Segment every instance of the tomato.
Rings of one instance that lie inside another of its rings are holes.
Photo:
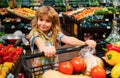
[[[64,61],[66,62],[61,62],[59,65],[59,66],[58,70],[62,73],[71,75],[73,72],[73,68],[72,64],[68,61]]]
[[[8,45],[7,47],[7,51],[11,52],[12,51],[15,49],[13,45]]]
[[[22,54],[22,48],[18,47],[15,49],[16,54],[18,55]]]
[[[96,66],[92,68],[91,71],[91,77],[94,78],[106,78],[106,72],[104,68],[99,66]]]
[[[73,66],[73,71],[76,73],[82,72],[85,68],[86,67],[86,63],[85,63],[84,59],[83,59],[79,57],[76,57],[72,58],[71,62]]]

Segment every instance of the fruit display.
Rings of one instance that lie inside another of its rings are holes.
[[[29,8],[15,8],[13,9],[7,8],[8,11],[12,13],[21,17],[26,18],[31,20],[35,15],[36,11]]]
[[[101,9],[98,7],[91,7],[89,8],[88,8],[79,13],[78,12],[77,14],[73,15],[74,18],[79,20],[82,19],[86,18],[88,16],[93,15],[96,10]]]
[[[87,16],[100,15],[112,14],[117,12],[117,10],[113,7],[92,7],[84,8],[86,7],[82,7],[75,10],[63,12],[65,13],[62,13],[70,16],[73,16],[74,18],[79,20],[87,17]]]
[[[69,11],[62,13],[66,15],[72,16],[76,19],[79,20],[83,19],[90,15],[93,15],[95,11],[100,9],[102,7],[90,7],[88,8],[83,7],[79,8],[76,10]]]

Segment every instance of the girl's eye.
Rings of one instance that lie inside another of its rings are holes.
[[[43,19],[38,19],[41,21],[43,21]]]
[[[46,20],[46,22],[50,22],[52,21]]]

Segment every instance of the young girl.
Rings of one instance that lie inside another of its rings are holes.
[[[31,24],[32,24],[32,30],[30,32],[29,37],[30,35],[30,40],[33,53],[40,52],[44,52],[45,56],[46,57],[41,57],[33,60],[35,61],[32,63],[34,66],[39,65],[47,64],[51,62],[54,62],[55,61],[56,49],[56,43],[58,42],[60,44],[65,43],[63,44],[68,44],[74,46],[81,46],[87,44],[88,46],[93,48],[96,47],[96,42],[92,40],[82,41],[74,37],[66,36],[66,35],[62,33],[60,26],[60,22],[58,13],[54,10],[55,9],[49,6],[43,6],[38,9],[36,14]]]

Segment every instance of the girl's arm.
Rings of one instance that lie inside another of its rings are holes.
[[[45,46],[44,41],[39,37],[36,38],[34,43],[35,43],[39,51],[41,51],[43,47],[44,49]]]
[[[74,37],[67,36],[63,36],[61,39],[62,42],[69,45],[75,46],[79,46],[86,45],[86,44],[90,47],[96,47],[96,42],[94,40],[90,40],[84,41],[78,39]]]
[[[44,41],[39,37],[36,38],[34,43],[35,43],[37,47],[39,52],[44,52],[45,54],[45,56],[50,57],[54,56],[56,54],[56,50],[54,46],[45,46]]]

